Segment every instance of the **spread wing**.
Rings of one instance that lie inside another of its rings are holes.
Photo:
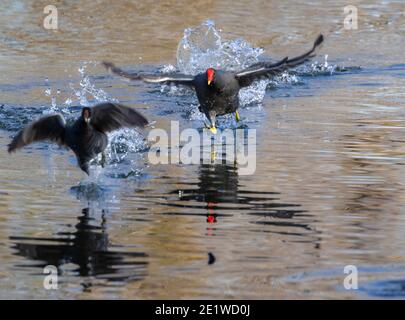
[[[55,115],[47,116],[40,119],[36,121],[32,122],[26,126],[16,135],[8,146],[8,151],[10,153],[31,143],[43,140],[49,140],[57,143],[61,145],[64,144],[65,120],[62,115],[58,114]]]
[[[102,132],[108,132],[122,128],[138,127],[142,127],[148,124],[147,119],[139,113],[133,109],[119,104],[113,103],[102,103],[92,108],[91,115],[91,123],[93,127]]]
[[[194,78],[193,76],[178,73],[170,74],[147,74],[129,73],[117,67],[111,62],[102,62],[106,69],[117,75],[133,80],[139,80],[150,83],[173,83],[187,85],[191,86],[195,83],[193,82]]]
[[[241,71],[236,74],[236,78],[238,79],[240,85],[243,87],[250,85],[255,79],[265,76],[272,76],[281,73],[286,70],[295,67],[304,63],[315,56],[315,52],[317,48],[321,45],[324,39],[323,35],[319,35],[314,44],[311,50],[301,55],[291,59],[287,57],[277,62],[272,64],[263,62],[255,64]]]

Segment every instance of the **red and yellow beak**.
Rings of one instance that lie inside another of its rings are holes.
[[[208,87],[213,82],[215,73],[215,70],[211,68],[207,69],[206,76],[207,74],[207,79]]]

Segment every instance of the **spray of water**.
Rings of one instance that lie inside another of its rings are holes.
[[[81,106],[90,106],[94,104],[94,102],[106,102],[104,101],[119,102],[114,98],[113,98],[107,93],[102,89],[97,88],[95,84],[92,81],[89,75],[87,75],[87,68],[90,64],[94,64],[94,62],[84,62],[78,69],[81,79],[79,83],[79,87],[77,90],[72,82],[69,86],[76,97],[78,101]]]
[[[254,47],[243,39],[225,40],[213,21],[209,20],[199,26],[186,29],[177,49],[177,69],[182,73],[194,75],[198,73],[203,72],[210,67],[232,71],[236,71],[241,70],[261,60],[271,60],[264,56],[264,49]],[[342,70],[335,65],[330,65],[327,60],[327,56],[325,56],[325,63],[313,63],[294,72],[285,72],[280,75],[267,79],[262,79],[255,82],[250,86],[241,90],[239,96],[242,107],[255,105],[260,108],[268,86],[276,87],[286,85],[295,84],[301,82],[300,76],[329,73],[330,74]],[[175,89],[177,87],[170,86],[166,86],[161,89],[171,95],[179,95],[183,92]],[[162,72],[174,72],[176,67],[169,65],[163,68]]]
[[[180,72],[194,75],[205,70],[210,67],[236,71],[247,67],[257,62],[260,55],[264,53],[263,49],[252,47],[249,43],[242,39],[237,39],[229,41],[223,40],[221,35],[221,31],[216,29],[213,21],[209,20],[195,28],[190,28],[186,29],[177,49],[177,65]]]

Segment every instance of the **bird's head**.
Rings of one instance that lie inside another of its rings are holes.
[[[214,83],[215,78],[216,70],[212,68],[208,68],[206,71],[206,74],[208,86],[209,86]]]
[[[88,124],[90,123],[91,117],[91,109],[88,107],[84,107],[82,110],[82,115],[81,115],[84,121]]]

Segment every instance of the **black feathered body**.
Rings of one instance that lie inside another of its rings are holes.
[[[79,118],[73,125],[65,130],[65,134],[64,141],[67,146],[75,153],[79,165],[82,170],[88,173],[89,162],[105,150],[108,144],[108,138],[106,134],[95,129],[90,123],[86,123],[82,118]]]
[[[209,85],[208,86],[206,73],[198,74],[194,79],[194,85],[197,97],[199,101],[201,110],[203,112],[209,117],[210,111],[215,111],[216,115],[222,115],[234,112],[239,108],[239,98],[238,94],[240,89],[239,83],[235,77],[236,73],[218,70],[216,73],[214,82]]]

